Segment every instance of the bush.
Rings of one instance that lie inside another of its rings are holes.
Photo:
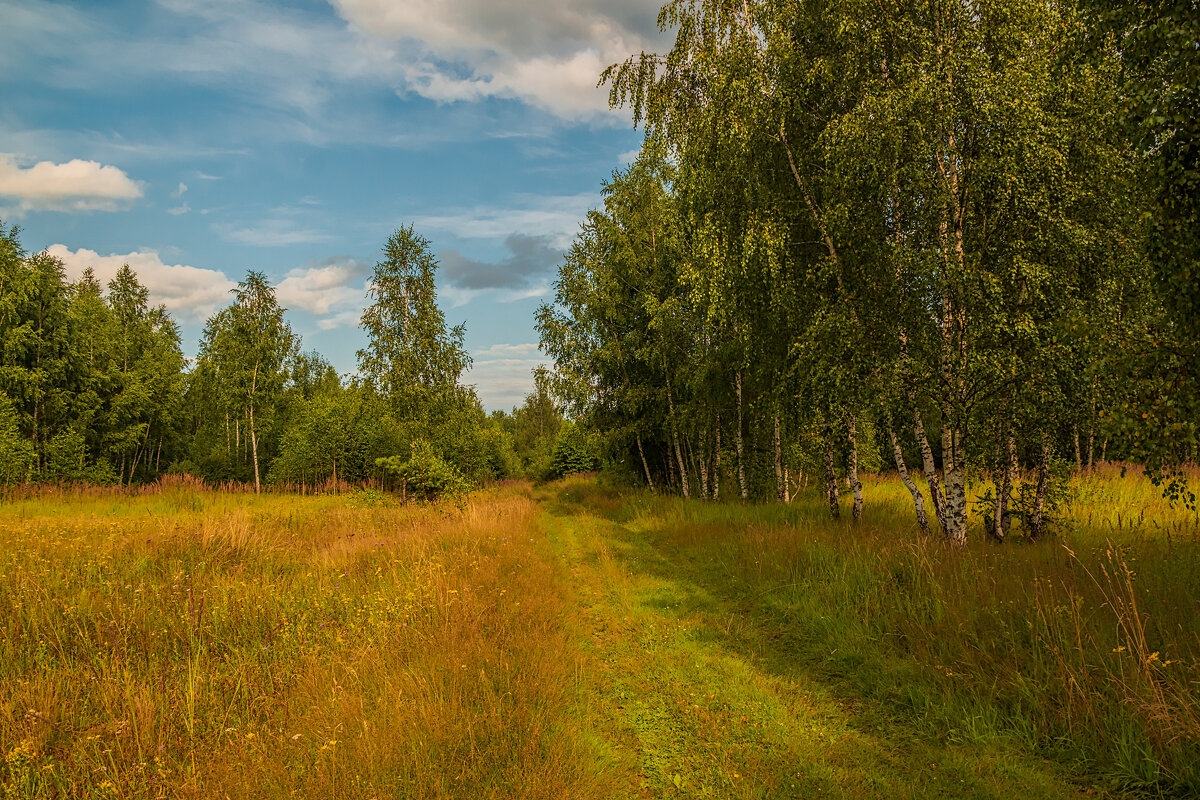
[[[472,487],[471,482],[453,465],[447,462],[436,453],[429,442],[419,441],[413,444],[411,457],[406,461],[401,461],[400,455],[377,459],[376,464],[406,483],[406,492],[421,499],[430,500],[440,498],[458,499],[465,495]]]
[[[598,461],[595,451],[584,430],[570,422],[564,422],[558,432],[550,462],[548,478],[552,479],[579,472],[587,472],[597,469]]]

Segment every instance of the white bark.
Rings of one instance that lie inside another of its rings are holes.
[[[645,455],[640,434],[635,434],[639,454],[642,463],[649,488],[652,494],[656,493],[654,484]]]
[[[887,419],[887,431],[892,445],[894,460],[902,481],[912,496],[914,504],[916,517],[922,536],[928,536],[930,532],[929,523],[923,497],[919,488],[909,475],[901,447],[895,432],[889,415]]]
[[[738,478],[742,501],[748,500],[748,488],[745,469],[743,429],[742,374],[739,369],[736,373],[736,390],[738,413],[738,418],[736,442],[736,448],[738,459]]]
[[[863,489],[858,477],[858,458],[856,424],[856,415],[851,414],[848,423],[848,436],[850,447],[848,468],[850,485],[854,496],[852,516],[855,522],[859,522],[862,516],[863,504]]]
[[[835,520],[840,518],[839,492],[834,464],[834,449],[831,425],[826,421],[822,421],[825,448],[824,455],[824,461],[826,477],[826,493],[831,515]]]
[[[782,460],[781,427],[779,415],[775,413],[774,418],[774,462],[776,476],[777,490],[777,502],[785,502],[786,493]]]

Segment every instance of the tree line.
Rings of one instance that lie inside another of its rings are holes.
[[[436,300],[436,263],[427,241],[408,226],[390,237],[369,283],[369,303],[361,319],[368,343],[357,355],[358,373],[342,377],[320,353],[304,351],[265,275],[251,269],[233,291],[230,304],[207,319],[196,359],[184,358],[179,328],[164,307],[150,305],[148,292],[127,264],[104,286],[88,268],[77,281],[68,281],[62,261],[43,253],[25,253],[16,227],[0,228],[0,484],[41,483],[132,484],[153,481],[168,473],[189,473],[214,484],[241,483],[262,486],[316,486],[382,482],[428,496],[510,477],[547,477],[592,466],[592,447],[584,433],[565,421],[552,400],[544,371],[522,407],[486,414],[474,389],[461,381],[471,361],[463,346],[464,326],[448,327]]]
[[[839,490],[850,490],[855,520],[865,505],[859,471],[892,468],[911,493],[915,526],[965,542],[969,501],[981,504],[987,534],[1041,536],[1069,474],[1108,459],[1135,459],[1178,495],[1191,498],[1173,467],[1197,457],[1200,296],[1200,136],[1200,10],[1193,0],[1091,5],[1051,0],[938,0],[926,3],[849,0],[674,0],[661,8],[659,26],[677,32],[669,53],[637,55],[604,71],[612,105],[628,107],[647,135],[637,159],[603,186],[603,206],[588,215],[560,270],[553,299],[538,311],[543,346],[555,359],[555,387],[574,414],[603,436],[605,451],[648,486],[696,497],[785,500],[811,482],[823,488],[833,517],[840,515]]]

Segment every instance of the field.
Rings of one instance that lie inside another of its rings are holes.
[[[1193,796],[1200,791],[1200,526],[1195,513],[1164,503],[1147,480],[1111,471],[1075,481],[1070,515],[1054,537],[1034,545],[975,542],[963,553],[917,537],[905,489],[896,481],[868,481],[864,524],[830,522],[821,497],[803,495],[788,507],[691,503],[613,488],[584,477],[538,488],[517,484],[476,493],[463,508],[402,506],[375,492],[312,496],[239,494],[176,485],[132,495],[96,490],[8,498],[0,515],[0,797],[711,798]]]

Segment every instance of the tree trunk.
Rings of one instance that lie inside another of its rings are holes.
[[[253,405],[249,406],[250,440],[252,446],[255,486],[256,494],[261,493],[261,488],[256,434],[254,420]]]
[[[850,414],[848,422],[848,436],[850,447],[848,469],[850,486],[853,492],[853,506],[852,517],[855,523],[861,521],[863,506],[863,489],[858,477],[858,458],[856,424],[856,414]]]
[[[1090,423],[1088,431],[1087,462],[1087,470],[1089,474],[1094,474],[1095,468],[1095,428]]]
[[[1050,458],[1051,452],[1049,436],[1044,431],[1042,435],[1041,454],[1038,473],[1038,481],[1035,495],[1034,506],[1031,513],[1029,527],[1030,539],[1035,541],[1041,537],[1044,532],[1044,511],[1045,501],[1048,485]]]
[[[907,399],[912,410],[914,435],[922,456],[923,473],[929,489],[931,502],[940,528],[944,534],[946,529],[944,500],[940,488],[933,452],[927,436],[917,401],[915,390],[907,358],[907,338],[905,330],[901,328],[899,335],[901,351],[901,363],[906,389]]]
[[[966,524],[967,518],[967,505],[965,481],[965,461],[961,452],[961,432],[943,421],[943,454],[945,490],[945,535],[947,540],[956,545],[965,545],[967,538]]]
[[[712,499],[716,502],[719,498],[720,479],[721,469],[721,432],[720,417],[718,413],[716,419],[713,476],[713,488]]]
[[[887,430],[892,446],[895,463],[902,481],[912,496],[917,521],[922,537],[930,534],[929,523],[923,497],[917,485],[912,479],[907,469],[902,449],[899,443],[889,414],[886,419]]]
[[[708,461],[709,455],[705,449],[703,438],[702,441],[700,458],[696,460],[701,481],[701,497],[707,500],[709,497],[709,472]]]
[[[824,459],[826,478],[826,490],[831,516],[836,520],[840,518],[839,493],[836,474],[834,467],[834,449],[832,427],[828,422],[823,420],[822,424],[825,444]]]
[[[1072,429],[1073,435],[1074,451],[1076,466],[1076,474],[1081,474],[1083,469],[1083,464],[1078,425],[1074,424]]]
[[[642,463],[649,488],[652,494],[656,494],[655,486],[648,465],[644,451],[642,441],[640,437],[640,433],[635,434],[639,454]]]
[[[1010,528],[1010,516],[1009,509],[1016,456],[1014,435],[1009,425],[1002,422],[997,425],[997,436],[995,468],[992,476],[995,489],[995,499],[991,515],[984,519],[985,532],[999,542],[1005,541]]]
[[[774,437],[773,441],[774,449],[774,463],[777,487],[777,501],[782,503],[785,499],[785,490],[782,459],[781,428],[779,414],[774,414]]]
[[[745,468],[743,428],[743,407],[742,384],[742,374],[739,369],[736,373],[736,392],[738,412],[738,418],[736,442],[736,448],[738,459],[738,478],[742,501],[748,500],[748,489]]]
[[[965,545],[967,538],[966,522],[967,516],[967,506],[965,480],[965,455],[962,450],[962,432],[955,422],[953,398],[962,396],[961,379],[955,379],[951,363],[954,343],[954,329],[959,317],[950,294],[946,291],[943,295],[942,345],[939,369],[941,378],[942,446],[944,488],[945,492],[944,504],[943,530],[946,540],[956,545]],[[959,231],[957,247],[961,248],[961,231]],[[959,251],[960,268],[962,255]]]
[[[687,466],[683,459],[675,415],[670,380],[667,376],[666,384],[668,403],[668,409],[671,421],[671,431],[676,459],[679,471],[682,495],[685,499],[690,497],[687,470]]]

